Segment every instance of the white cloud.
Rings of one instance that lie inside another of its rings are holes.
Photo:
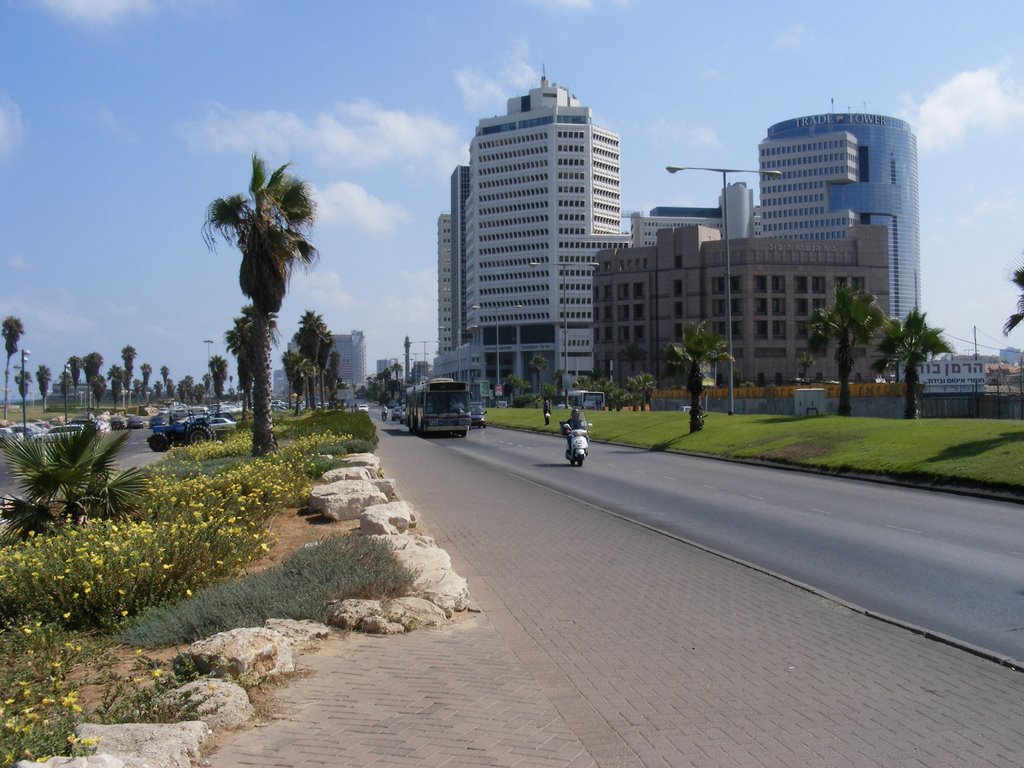
[[[0,93],[0,155],[8,154],[20,143],[24,136],[25,130],[21,115],[21,111],[18,105],[7,97]]]
[[[422,161],[434,173],[449,175],[452,167],[467,160],[466,148],[456,128],[432,117],[385,109],[368,100],[360,100],[339,105],[333,113],[322,113],[309,119],[287,112],[233,110],[218,104],[212,105],[202,119],[180,124],[179,129],[192,151],[256,151],[268,154],[285,154],[298,149],[308,150],[323,160],[343,162],[353,166],[373,166],[388,162]]]
[[[350,182],[340,181],[316,192],[319,209],[319,219],[326,224],[341,224],[357,228],[374,235],[390,234],[400,224],[411,220],[409,214],[400,206],[386,202],[369,194],[364,188]]]
[[[656,120],[651,123],[650,131],[657,138],[670,143],[694,146],[703,146],[716,147],[722,145],[712,127],[703,125],[694,125],[684,121],[674,123],[663,120]]]
[[[777,34],[772,43],[773,50],[800,50],[809,46],[814,40],[813,35],[804,25],[798,23],[788,27]]]
[[[341,275],[335,271],[317,269],[307,274],[297,275],[293,278],[292,285],[296,292],[301,294],[308,298],[310,304],[317,307],[319,311],[328,316],[333,316],[332,311],[338,311],[344,314],[350,314],[356,303],[352,294],[343,287],[344,281]]]
[[[1000,130],[1024,115],[1024,87],[1003,76],[1001,68],[984,68],[974,71],[960,73],[928,94],[918,106],[910,102],[904,112],[916,134],[922,151],[945,149],[961,141],[970,129]]]
[[[1013,217],[1020,209],[1020,203],[1013,194],[1003,196],[979,200],[956,220],[960,225],[966,227],[974,227],[985,221],[994,218]]]
[[[504,107],[510,90],[524,90],[540,85],[541,72],[529,61],[532,55],[527,43],[521,39],[515,39],[510,42],[506,51],[502,56],[503,63],[499,64],[501,75],[497,78],[489,78],[468,67],[456,71],[453,76],[467,108],[475,113],[481,113],[488,109],[496,110]]]
[[[37,0],[38,4],[66,20],[91,26],[107,26],[116,24],[129,15],[140,13],[150,13],[156,10],[157,4],[154,0]]]
[[[9,269],[19,271],[27,271],[30,269],[28,261],[23,257],[19,255],[12,255],[6,260],[6,264]]]

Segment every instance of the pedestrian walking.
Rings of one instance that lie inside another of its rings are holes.
[[[550,421],[551,411],[551,403],[549,399],[545,398],[543,402],[543,408],[545,423],[545,425],[549,425]]]

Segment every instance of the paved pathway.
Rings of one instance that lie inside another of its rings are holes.
[[[213,766],[586,766],[923,767],[1024,765],[1024,674],[868,618],[779,581],[508,476],[488,474],[484,484],[440,446],[386,435],[379,450],[387,471],[399,479],[399,496],[413,504],[463,576],[484,612],[464,618],[452,628],[387,638],[360,637],[333,641],[303,660],[318,671],[284,690],[287,718],[237,736],[210,759]]]

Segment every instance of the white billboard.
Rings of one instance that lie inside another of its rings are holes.
[[[968,361],[932,361],[919,365],[918,370],[920,381],[925,386],[925,392],[932,393],[944,392],[957,393],[984,391],[985,378],[984,363]]]

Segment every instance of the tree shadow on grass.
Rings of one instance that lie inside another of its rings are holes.
[[[1008,432],[986,439],[967,442],[948,447],[934,456],[926,459],[926,462],[938,462],[975,457],[998,448],[1024,442],[1024,432]]]

